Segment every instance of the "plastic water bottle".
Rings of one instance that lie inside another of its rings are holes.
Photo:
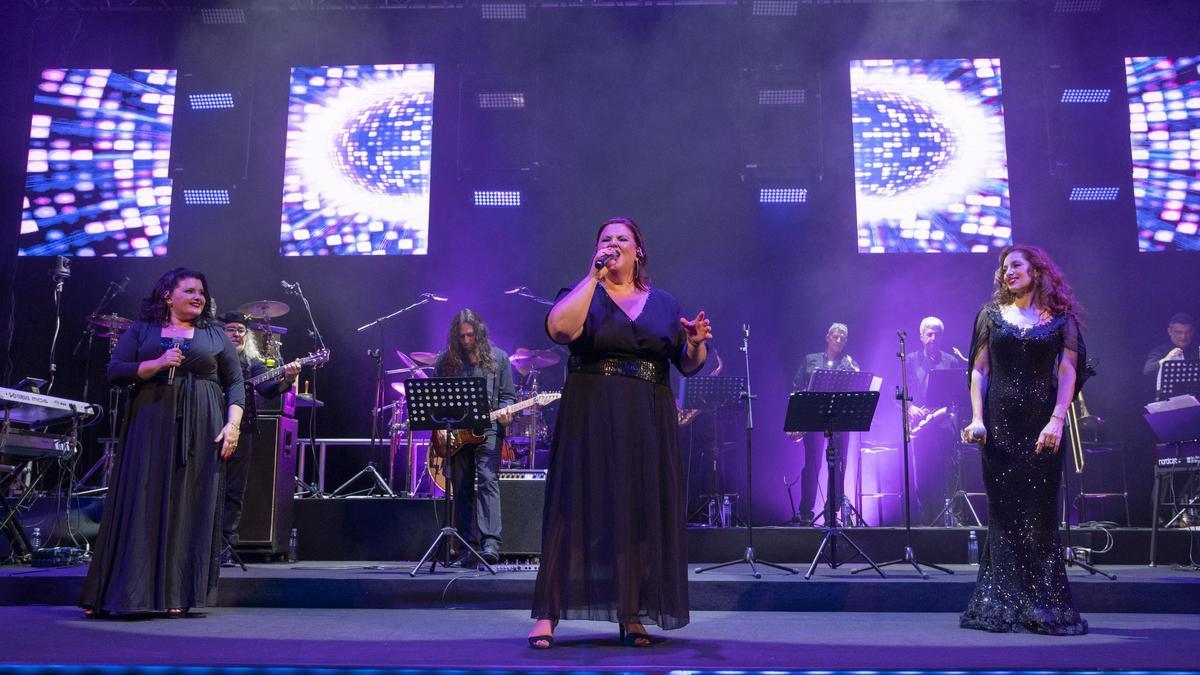
[[[42,548],[42,537],[40,527],[34,527],[31,532],[30,543],[31,548],[34,552]]]
[[[967,543],[967,563],[971,565],[979,565],[979,543],[976,532],[973,530],[969,532]]]
[[[287,560],[289,563],[293,563],[297,562],[298,534],[297,528],[291,528],[288,543]]]
[[[944,526],[949,527],[956,527],[956,523],[953,511],[950,498],[946,498],[944,501]]]
[[[732,507],[729,495],[724,495],[721,507],[720,521],[721,527],[726,528],[731,526],[731,515]]]

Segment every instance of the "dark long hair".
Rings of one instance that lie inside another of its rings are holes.
[[[1083,321],[1082,316],[1083,310],[1075,298],[1073,291],[1062,272],[1044,250],[1036,246],[1025,244],[1018,244],[1007,247],[1000,252],[999,265],[994,275],[994,286],[993,301],[999,304],[1007,304],[1013,302],[1016,297],[1004,282],[1004,264],[1008,256],[1016,252],[1022,253],[1030,264],[1034,298],[1036,305],[1054,315],[1064,314],[1073,316],[1082,327]]]
[[[464,363],[469,363],[471,354],[464,351],[459,338],[459,329],[464,322],[474,328],[475,342],[474,354],[478,367],[488,373],[496,369],[492,346],[489,339],[486,325],[474,311],[468,308],[457,313],[451,321],[447,343],[447,352],[438,375],[450,375],[462,372]]]
[[[623,217],[614,217],[606,220],[599,228],[596,235],[597,243],[605,228],[612,224],[623,224],[633,233],[636,246],[642,253],[635,258],[634,275],[633,281],[636,288],[644,291],[649,289],[651,281],[648,271],[648,253],[643,234],[639,227],[632,219]]]
[[[154,325],[167,325],[169,314],[166,304],[166,300],[180,282],[185,279],[192,278],[198,279],[202,284],[205,306],[195,322],[195,326],[201,328],[210,326],[214,320],[215,311],[206,278],[203,273],[182,267],[178,267],[168,271],[160,277],[147,297],[142,300],[141,307],[141,320]]]

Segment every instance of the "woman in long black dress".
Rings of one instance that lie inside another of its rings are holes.
[[[80,604],[89,616],[158,613],[174,616],[215,603],[218,572],[219,526],[218,511],[220,460],[229,457],[237,446],[244,396],[242,372],[234,345],[213,320],[213,309],[204,275],[178,267],[162,276],[142,305],[141,318],[121,336],[111,357],[107,376],[113,384],[132,385],[126,421],[98,535]]]
[[[702,311],[692,320],[685,319],[674,296],[649,285],[646,246],[641,231],[631,219],[610,219],[600,229],[588,273],[574,288],[561,292],[545,323],[553,341],[570,346],[571,358],[552,445],[546,490],[541,558],[531,617],[537,620],[528,638],[531,648],[552,648],[554,627],[561,618],[618,622],[623,643],[640,647],[654,644],[643,624],[655,624],[665,630],[682,628],[689,620],[686,578],[685,497],[682,491],[676,408],[669,382],[670,363],[687,376],[700,370],[706,358],[706,341],[712,337],[710,324]]]
[[[988,500],[989,526],[975,590],[960,623],[962,627],[998,632],[1033,632],[1057,635],[1086,634],[1088,624],[1073,607],[1058,530],[1057,504],[1063,457],[1060,448],[1067,408],[1082,385],[1086,354],[1078,318],[1080,309],[1062,274],[1042,249],[1020,244],[1003,250],[995,277],[993,301],[980,310],[976,320],[972,345],[970,380],[972,422],[962,431],[965,442],[983,444],[983,472]]]

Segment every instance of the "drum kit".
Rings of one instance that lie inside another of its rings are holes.
[[[414,432],[408,428],[405,394],[405,380],[422,379],[433,376],[437,353],[425,351],[406,352],[395,350],[403,366],[384,373],[394,379],[389,385],[396,397],[389,405],[391,416],[387,427],[390,431],[392,466],[399,457],[406,463],[408,480],[402,490],[410,495],[440,496],[445,490],[444,458],[437,454],[429,441],[430,432]],[[535,469],[537,449],[549,447],[549,426],[539,406],[532,405],[517,413],[508,427],[505,441],[501,449],[501,469]],[[510,357],[510,363],[527,385],[517,390],[517,401],[538,395],[538,371],[557,365],[562,358],[554,351],[519,348]]]

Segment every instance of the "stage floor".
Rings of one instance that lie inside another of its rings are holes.
[[[368,668],[622,671],[727,670],[1196,670],[1200,616],[1173,614],[1088,614],[1091,634],[1074,638],[1021,634],[992,634],[960,629],[956,613],[693,612],[690,626],[668,633],[669,641],[646,650],[618,645],[614,624],[569,621],[558,628],[558,647],[548,651],[530,650],[524,637],[532,624],[525,610],[419,610],[223,608],[209,610],[205,618],[106,621],[86,620],[77,609],[58,606],[0,607],[0,625],[5,625],[6,664],[155,666]]]

